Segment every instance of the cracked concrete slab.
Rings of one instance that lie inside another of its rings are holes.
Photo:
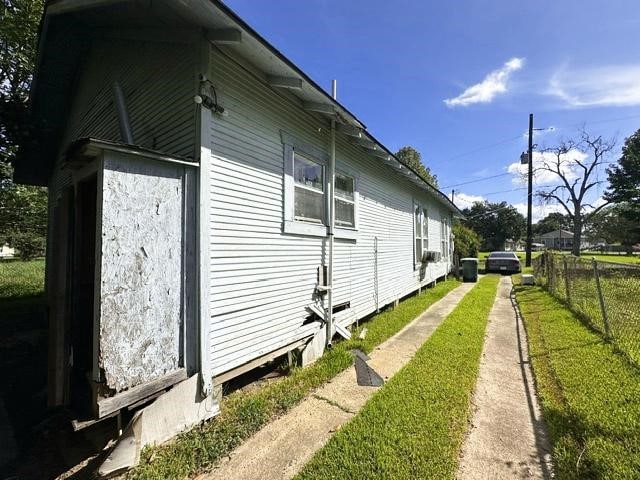
[[[484,479],[541,479],[551,478],[551,456],[546,427],[541,415],[531,372],[525,331],[520,318],[513,307],[510,295],[512,285],[510,277],[502,277],[496,299],[490,314],[477,383],[472,402],[474,410],[470,429],[464,443],[457,478],[461,480]]]
[[[254,480],[291,479],[331,437],[336,431],[356,414],[380,387],[357,386],[355,368],[351,367],[317,390],[286,414],[267,425],[232,452],[229,458],[224,461],[212,472],[199,478],[215,479]],[[395,335],[371,352],[368,364],[386,380],[394,375],[406,364],[442,321],[457,305],[464,296],[475,284],[466,283],[459,286],[429,308]]]

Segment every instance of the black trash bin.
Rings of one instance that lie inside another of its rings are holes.
[[[478,277],[478,258],[461,258],[462,272],[462,278],[464,282],[476,282]]]

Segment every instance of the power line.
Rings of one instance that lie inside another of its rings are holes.
[[[491,179],[509,175],[518,175],[518,172],[506,172],[504,173],[498,174],[490,176],[478,178],[477,179],[450,185],[440,187],[442,190],[454,187],[466,185],[480,182]],[[597,166],[604,165],[615,164],[619,161],[608,161],[604,162],[599,162]],[[570,159],[568,160],[563,160],[563,162],[573,162],[575,161]]]
[[[459,186],[466,185],[483,181],[508,175],[512,175],[512,173],[510,172],[505,172],[505,173],[479,178],[480,179],[471,180],[469,181],[456,184],[449,185],[447,186],[441,187],[441,189],[446,189]]]
[[[506,190],[474,194],[474,195],[483,197],[500,194],[504,193],[508,193],[523,190],[527,190],[527,186],[523,187],[518,187]],[[559,184],[546,184],[544,185],[535,185],[536,188],[543,188],[554,187]],[[467,200],[458,196],[457,199],[458,200],[472,204],[474,201]],[[463,193],[458,193],[458,195],[463,195]]]
[[[488,145],[455,155],[446,159],[446,161],[455,159],[485,150],[489,149],[511,142],[521,138],[521,135],[517,135],[517,136],[507,139]]]
[[[637,115],[633,115],[629,116],[603,120],[594,120],[596,121],[578,123],[578,124],[569,125],[569,127],[580,127],[584,125],[591,125],[596,124],[611,123],[619,121],[640,118],[640,114],[635,114]]]
[[[573,128],[582,126],[586,124],[588,125],[608,123],[637,118],[640,118],[640,115],[630,115],[632,116],[621,117],[610,119],[566,125],[555,125],[552,127],[537,130],[548,130],[552,128],[555,131],[561,128]],[[455,159],[475,153],[493,148],[522,138],[522,134],[506,139],[481,147],[449,157],[447,161]],[[440,187],[442,190],[454,187],[466,185],[504,176],[512,174],[510,172],[504,173],[480,178],[446,186]],[[600,165],[616,163],[618,162],[601,162]]]

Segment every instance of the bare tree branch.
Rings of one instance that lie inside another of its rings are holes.
[[[608,202],[595,208],[591,205],[584,202],[586,194],[603,181],[591,179],[594,173],[600,165],[604,164],[607,157],[613,150],[615,146],[615,140],[604,140],[602,136],[592,137],[583,126],[579,132],[579,141],[572,140],[562,141],[558,146],[545,149],[543,153],[552,153],[552,159],[543,158],[536,170],[552,173],[557,177],[558,185],[550,189],[538,191],[536,195],[547,203],[556,203],[562,207],[574,224],[574,233],[573,254],[579,255],[582,229],[585,219],[600,211]],[[592,212],[587,213],[583,210],[587,208],[593,208]],[[576,154],[570,156],[572,152]]]

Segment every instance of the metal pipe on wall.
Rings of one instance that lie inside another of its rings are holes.
[[[326,324],[327,331],[326,340],[326,346],[330,347],[332,343],[333,329],[333,263],[335,216],[335,157],[336,153],[335,140],[335,131],[336,127],[335,118],[331,118],[331,142],[329,170],[329,224],[327,233],[329,242],[328,257],[327,288],[328,286]],[[337,95],[337,80],[332,80],[332,96],[335,101]]]
[[[113,87],[116,108],[118,116],[120,133],[121,139],[125,144],[132,145],[134,144],[133,136],[130,125],[129,117],[125,101],[124,94],[120,85],[118,82],[114,82]]]

